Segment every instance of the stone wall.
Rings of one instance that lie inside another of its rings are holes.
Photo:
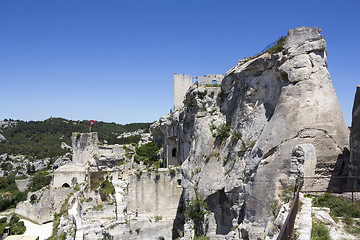
[[[75,186],[78,183],[82,183],[86,181],[87,172],[87,168],[85,165],[77,164],[70,163],[63,166],[62,166],[54,171],[54,176],[52,184],[53,187],[65,187],[63,186],[71,187]]]
[[[182,103],[184,99],[184,97],[186,93],[189,88],[193,83],[192,77],[190,75],[182,74],[174,74],[174,108],[176,109],[182,106],[183,105]]]
[[[98,136],[97,132],[83,133],[78,133],[74,132],[72,135],[73,160],[73,163],[82,164],[86,164],[89,160],[93,159],[94,155],[98,154],[97,150]]]
[[[175,218],[179,202],[182,192],[182,188],[177,180],[181,178],[179,174],[172,177],[167,169],[162,170],[157,173],[153,172],[143,172],[140,178],[134,174],[130,179],[127,197],[127,208],[128,214],[142,215],[161,216],[164,218],[169,218],[173,219]]]
[[[174,108],[177,109],[183,106],[184,97],[192,84],[196,83],[199,85],[216,84],[220,85],[224,77],[225,76],[221,74],[217,74],[207,75],[196,77],[184,74],[174,74]]]
[[[24,192],[27,188],[28,183],[30,182],[30,178],[26,179],[23,179],[15,180],[16,183],[19,190],[19,191]]]
[[[48,222],[53,220],[54,214],[55,212],[59,212],[63,202],[73,190],[69,188],[52,188],[48,189],[42,190],[32,193],[29,193],[26,201],[18,203],[15,210],[15,213],[28,218],[40,224]],[[36,200],[31,204],[31,196],[36,197]]]

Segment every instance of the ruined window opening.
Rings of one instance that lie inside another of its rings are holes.
[[[65,188],[70,188],[70,185],[67,183],[65,183],[61,186]]]
[[[36,201],[38,199],[37,195],[33,194],[32,196],[31,194],[30,201],[32,202]]]
[[[212,83],[212,85],[217,85],[217,81],[215,80],[213,80]]]
[[[179,185],[181,185],[181,179],[177,179],[178,186]]]
[[[172,157],[176,157],[177,153],[177,149],[175,148],[173,148],[172,151]]]

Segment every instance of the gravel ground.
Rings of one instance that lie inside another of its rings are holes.
[[[21,219],[22,222],[23,220],[26,227],[26,232],[23,234],[26,236],[39,236],[39,240],[44,240],[51,236],[52,234],[52,230],[53,224],[52,222],[45,224],[40,225],[36,224],[24,219]]]

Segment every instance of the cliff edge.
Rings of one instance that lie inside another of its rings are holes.
[[[275,204],[280,206],[286,204],[282,197],[286,188],[297,178],[315,177],[309,186],[326,188],[331,186],[331,176],[347,175],[348,148],[349,130],[344,122],[341,109],[327,69],[326,56],[326,43],[318,28],[300,27],[289,31],[283,42],[279,52],[271,54],[267,52],[251,59],[241,60],[237,65],[227,72],[220,86],[202,86],[192,85],[188,91],[184,100],[184,107],[162,118],[150,127],[156,143],[163,148],[163,159],[174,157],[181,164],[183,196],[185,202],[202,196],[207,203],[210,211],[199,226],[191,222],[177,227],[184,229],[186,239],[190,237],[193,233],[219,237],[233,237],[237,239],[252,239],[269,237],[269,228],[277,217],[271,212]]]

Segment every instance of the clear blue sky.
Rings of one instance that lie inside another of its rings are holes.
[[[334,86],[342,108],[346,124],[351,125],[351,113],[356,86],[359,82],[360,30],[360,1],[303,1],[177,0],[137,0],[0,0],[0,86],[1,92],[0,119],[8,118],[26,120],[43,120],[52,116],[76,120],[91,119],[120,123],[141,122],[151,122],[168,113],[173,104],[173,73],[183,73],[198,76],[209,74],[222,74],[234,66],[238,59],[255,54],[292,28],[304,26],[321,28],[328,45],[328,64]]]

